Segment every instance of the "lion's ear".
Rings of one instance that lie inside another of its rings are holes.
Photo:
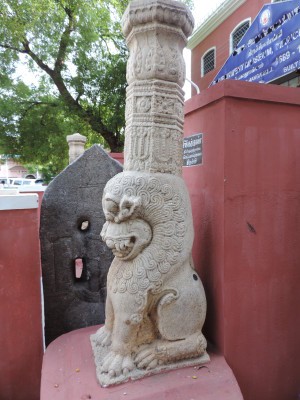
[[[136,197],[129,197],[125,195],[124,195],[120,203],[120,210],[123,216],[127,218],[129,217],[140,207],[141,203],[140,198]]]

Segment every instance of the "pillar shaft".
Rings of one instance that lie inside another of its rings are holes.
[[[183,49],[193,28],[193,18],[188,9],[181,3],[173,1],[157,0],[152,0],[145,2],[135,1],[130,4],[123,18],[123,29],[130,52],[130,56],[127,66],[127,79],[128,83],[126,103],[125,162],[125,170],[170,173],[176,175],[181,175],[182,167],[182,150],[184,93],[182,89],[185,79],[185,63],[183,57]]]

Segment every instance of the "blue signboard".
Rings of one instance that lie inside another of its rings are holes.
[[[300,0],[291,0],[282,2],[267,4],[263,7],[242,39],[232,54],[226,62],[211,84],[212,85],[226,79],[242,80],[251,82],[268,83],[295,72],[300,69]]]

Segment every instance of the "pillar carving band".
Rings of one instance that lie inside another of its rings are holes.
[[[182,142],[183,130],[183,114],[184,94],[181,88],[185,79],[185,66],[182,51],[193,28],[193,18],[190,12],[182,3],[159,0],[146,1],[148,2],[138,1],[132,2],[127,9],[123,18],[123,29],[130,52],[130,56],[127,66],[127,79],[128,83],[126,105],[125,164],[125,170],[171,173],[175,175],[181,175]]]

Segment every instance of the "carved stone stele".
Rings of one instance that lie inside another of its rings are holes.
[[[98,380],[103,387],[168,369],[199,364],[209,360],[206,350],[206,341],[202,333],[206,312],[206,298],[200,278],[194,269],[191,253],[194,235],[190,200],[182,177],[183,93],[181,88],[184,82],[185,72],[182,50],[193,28],[193,17],[184,4],[171,0],[135,0],[130,3],[123,17],[123,29],[130,51],[127,73],[128,84],[126,106],[125,156],[125,171],[117,175],[108,182],[103,193],[102,204],[106,221],[100,234],[115,256],[108,272],[105,326],[99,329],[91,338],[96,363]]]

